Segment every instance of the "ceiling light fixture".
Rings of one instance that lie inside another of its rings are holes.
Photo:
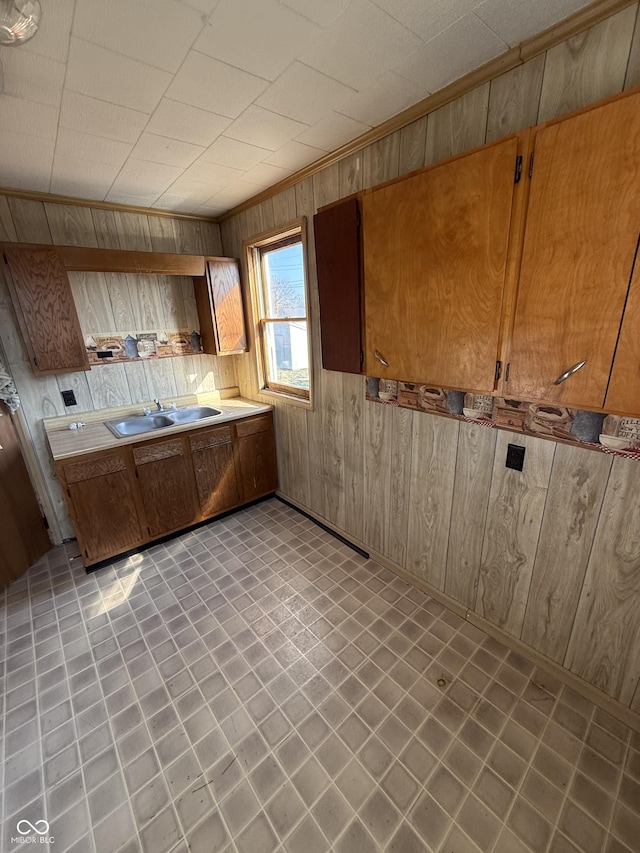
[[[41,16],[41,7],[38,0],[0,0],[0,45],[19,45],[34,36],[38,29]]]

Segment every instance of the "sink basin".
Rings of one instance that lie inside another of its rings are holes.
[[[215,416],[221,414],[220,410],[207,406],[193,406],[175,410],[170,412],[169,416],[174,423],[179,424],[192,423],[196,421]]]
[[[167,416],[162,414],[146,416],[135,416],[127,418],[104,421],[107,428],[117,437],[121,437],[141,434],[174,425],[174,422]]]
[[[192,423],[221,414],[220,410],[207,406],[192,406],[181,409],[173,409],[165,412],[142,416],[135,415],[126,418],[104,421],[105,425],[117,438],[142,434],[171,426]]]

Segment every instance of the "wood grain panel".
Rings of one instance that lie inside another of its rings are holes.
[[[640,84],[640,6],[638,8],[633,38],[630,50],[624,86],[624,90],[632,88]]]
[[[177,395],[177,389],[173,367],[173,359],[167,358],[162,359],[144,359],[144,368],[150,393],[152,399],[157,398],[163,401],[172,401]],[[109,369],[114,368],[111,365]]]
[[[130,288],[130,281],[126,275],[109,273],[88,273],[83,275],[87,283],[86,295],[92,295],[94,299],[100,300],[103,296],[105,288],[111,308],[113,326],[104,327],[104,331],[136,331],[137,329],[131,298]],[[86,315],[86,308],[81,311],[81,323],[84,330],[92,329],[96,331],[101,330],[102,326],[89,323],[84,319]],[[71,273],[72,282],[76,276],[84,274]],[[135,281],[131,283],[135,288]]]
[[[110,288],[104,276],[99,273],[69,273],[69,281],[73,300],[78,316],[83,335],[114,333],[120,328],[136,329],[135,325],[131,324],[124,327],[119,327],[113,313],[110,295]]]
[[[604,405],[607,412],[625,413],[636,417],[640,410],[640,265],[636,257],[635,268],[625,307],[623,319]]]
[[[212,309],[215,319],[214,329],[216,340],[217,354],[229,354],[247,351],[247,343],[239,264],[238,260],[217,258],[207,260],[207,275]]]
[[[271,430],[273,426],[273,420],[271,414],[266,414],[255,417],[243,419],[236,423],[236,430],[238,437],[243,437],[266,431]]]
[[[145,403],[153,398],[149,392],[149,390],[143,362],[126,362],[123,366],[130,398],[132,403]]]
[[[96,208],[92,208],[91,213],[94,224],[98,246],[105,249],[119,249],[120,245],[116,223],[115,211]]]
[[[561,663],[565,655],[611,467],[612,458],[601,454],[592,454],[582,448],[565,445],[557,445],[530,588],[521,638],[546,656]]]
[[[274,435],[278,474],[279,489],[282,493],[291,497],[295,476],[292,459],[291,438],[288,421],[288,413],[292,407],[275,400]]]
[[[365,307],[365,372],[370,375],[489,393],[493,392],[512,202],[517,140],[514,136],[364,195],[363,204]],[[374,356],[377,349],[390,364],[384,368]]]
[[[161,329],[165,328],[165,317],[164,306],[157,285],[157,277],[150,275],[128,275],[127,280],[133,313],[133,319],[135,323],[134,329],[145,330]]]
[[[413,435],[410,488],[410,504],[406,568],[440,590],[444,589],[455,470],[459,422],[452,419],[415,415],[413,426]]]
[[[554,443],[526,436],[515,436],[500,431],[497,441],[479,578],[476,610],[484,617],[515,636],[520,636],[545,504],[555,449]],[[525,447],[524,470],[520,472],[504,467],[509,442]]]
[[[427,117],[425,117],[413,122],[400,130],[399,173],[401,175],[423,167],[425,162],[427,123]]]
[[[189,440],[192,451],[201,450],[223,444],[230,444],[232,441],[231,427],[227,425],[211,429],[201,430],[190,436]]]
[[[0,196],[0,241],[6,241],[17,242],[18,238],[11,214],[8,201],[5,196]]]
[[[94,409],[94,404],[89,387],[86,372],[69,372],[56,377],[56,379],[60,393],[64,390],[73,390],[76,400],[76,406],[71,408],[66,408],[66,414],[82,413],[86,411],[90,411]]]
[[[339,166],[337,163],[313,177],[313,204],[316,209],[340,199],[340,179]]]
[[[497,431],[468,423],[461,423],[459,431],[447,559],[447,566],[444,590],[450,596],[471,609],[475,606],[485,527],[495,451]]]
[[[368,188],[397,177],[399,172],[400,133],[396,132],[376,142],[364,149],[363,154],[363,188]]]
[[[308,434],[307,410],[294,406],[285,406],[287,413],[288,436],[290,445],[292,471],[296,473],[290,487],[290,495],[308,508],[311,504],[310,466]],[[280,429],[280,422],[276,420],[276,429]]]
[[[149,217],[148,221],[152,247],[154,252],[162,252],[173,253],[181,251],[178,248],[179,239],[177,231],[177,220],[167,217]],[[201,251],[189,251],[189,254],[205,254]]]
[[[278,485],[274,438],[272,430],[243,437],[238,439],[238,456],[241,481],[241,493],[244,501],[249,501],[259,498],[276,490]]]
[[[10,197],[8,201],[14,226],[18,240],[22,242],[45,244],[53,244],[43,202]]]
[[[636,13],[636,6],[630,6],[602,22],[547,51],[538,121],[543,122],[618,92],[623,88]]]
[[[546,127],[535,138],[535,156],[511,349],[508,396],[526,400],[541,400],[579,407],[602,407],[636,249],[640,216],[640,94],[630,95]],[[585,358],[588,364],[560,385],[553,384],[557,376]]]
[[[324,441],[323,445],[324,493],[324,503],[325,517],[335,525],[344,528],[345,522],[344,456],[345,450],[345,442],[342,374],[322,371],[323,399],[322,420]]]
[[[95,408],[108,408],[128,405],[132,403],[123,363],[113,364],[92,370],[86,375]]]
[[[173,440],[152,443],[144,446],[133,448],[133,458],[137,466],[155,462],[175,456],[183,456],[185,451],[184,444],[182,439],[171,439]]]
[[[339,162],[339,183],[340,197],[342,198],[362,190],[363,182],[362,155],[355,154],[345,158]]]
[[[74,462],[68,462],[64,464],[64,473],[67,484],[75,483],[106,475],[127,469],[124,455],[120,450],[94,456],[88,459],[84,459]]]
[[[85,248],[61,245],[58,250],[68,271],[86,271],[120,273],[187,276],[202,275],[204,270],[203,256],[160,253],[150,251],[124,251],[96,248]]]
[[[491,81],[488,109],[486,140],[488,142],[536,124],[539,108],[545,62],[545,56],[541,55],[530,60]]]
[[[274,227],[285,226],[296,218],[296,208],[295,189],[291,187],[273,197],[274,221]],[[234,256],[238,255],[239,249],[232,251]],[[224,254],[221,249],[220,254]]]
[[[615,458],[592,549],[565,662],[569,669],[623,703],[630,704],[640,679],[640,503],[637,498],[637,467],[632,460]]]
[[[177,443],[182,446],[183,440],[180,439],[138,449],[158,454],[155,459],[145,459],[144,464],[136,463],[136,473],[144,508],[150,536],[158,536],[188,526],[198,519],[199,514],[191,461],[184,452],[174,453],[173,445]]]
[[[364,521],[364,433],[363,414],[365,377],[348,374],[343,374],[344,448],[345,531],[360,541],[364,539],[363,531]]]
[[[143,252],[151,252],[153,247],[149,227],[149,218],[144,214],[122,211],[114,211],[114,219],[116,231],[118,238],[118,248],[126,251]]]
[[[364,541],[373,549],[383,554],[387,554],[389,533],[388,523],[390,500],[391,457],[392,437],[392,412],[390,406],[373,403],[365,403],[363,420],[364,430]]]
[[[239,489],[239,482],[236,472],[233,447],[230,441],[219,442],[213,441],[208,444],[202,441],[202,446],[196,448],[192,446],[192,453],[199,503],[202,517],[210,517],[239,505],[241,501]]]
[[[56,250],[14,250],[6,247],[4,254],[12,276],[8,282],[17,316],[25,337],[25,342],[36,374],[56,372],[60,373],[89,369],[88,359],[68,279]]]
[[[392,411],[392,431],[390,465],[391,465],[389,486],[390,492],[388,525],[389,529],[388,546],[386,556],[401,566],[405,566],[410,509],[410,493],[412,454],[412,441],[415,415],[413,411],[394,407]]]
[[[90,208],[68,205],[44,203],[44,207],[52,239],[54,244],[64,246],[97,247],[98,244]]]
[[[490,85],[487,83],[429,114],[427,121],[425,164],[430,164],[455,155],[485,143]]]

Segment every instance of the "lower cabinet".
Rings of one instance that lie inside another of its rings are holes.
[[[58,461],[56,466],[86,567],[99,562],[273,492],[278,486],[272,414],[268,413],[208,428],[194,429],[163,439],[158,438]]]
[[[90,564],[138,546],[145,540],[127,453],[120,449],[83,456],[75,461],[59,463],[58,469],[85,564]]]
[[[188,526],[198,520],[199,515],[194,488],[191,465],[188,455],[189,446],[183,437],[177,437],[169,440],[161,440],[133,448],[133,456],[148,528],[149,535],[155,537]]]

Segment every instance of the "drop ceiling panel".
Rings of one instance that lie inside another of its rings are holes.
[[[231,123],[232,119],[221,115],[167,98],[163,98],[151,117],[146,128],[147,131],[202,146],[206,146],[213,142]]]
[[[309,125],[318,120],[337,103],[356,94],[356,90],[337,81],[323,73],[296,61],[256,100],[257,105]]]
[[[154,110],[172,79],[171,74],[77,38],[72,38],[65,85],[66,89],[147,113]]]
[[[261,0],[260,4],[252,0],[221,0],[195,45],[195,49],[229,64],[269,80],[274,80],[299,54],[303,53],[321,32],[321,28],[308,19],[298,14],[275,0]]]
[[[74,33],[78,37],[144,63],[173,73],[177,71],[202,29],[202,18],[199,12],[175,0],[107,0],[82,0],[77,4],[74,22]]]
[[[0,186],[200,213],[225,210],[355,138],[528,37],[586,5],[588,0],[267,0],[45,0],[41,28],[33,39],[17,47],[0,47],[5,93],[0,95]]]
[[[64,90],[59,122],[61,128],[67,128],[121,141],[133,143],[137,140],[149,119],[148,114],[120,106],[71,91]]]
[[[268,87],[268,81],[193,50],[185,61],[166,92],[166,97],[234,119]]]

